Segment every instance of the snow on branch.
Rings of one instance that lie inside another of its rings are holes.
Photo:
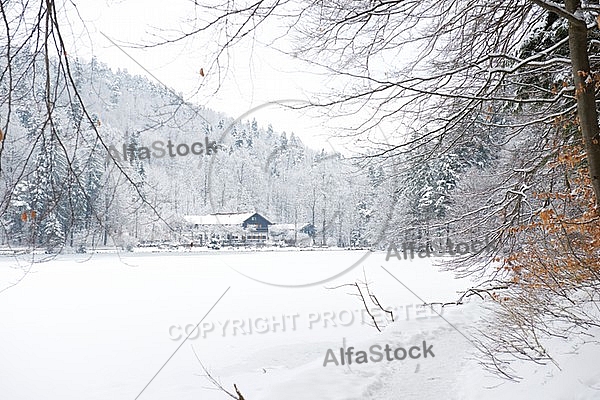
[[[558,3],[552,1],[546,0],[530,0],[535,4],[543,8],[548,11],[552,12],[562,17],[567,19],[571,22],[575,24],[585,24],[585,21],[579,18],[574,14],[569,12]]]

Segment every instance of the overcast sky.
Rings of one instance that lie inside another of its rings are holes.
[[[260,30],[255,39],[229,53],[230,64],[227,75],[221,78],[221,87],[215,95],[214,90],[219,79],[215,76],[201,77],[200,69],[208,70],[214,55],[210,48],[210,37],[199,37],[192,41],[150,49],[137,49],[125,43],[150,43],[156,40],[156,34],[159,29],[181,30],[185,28],[185,19],[191,17],[194,10],[189,1],[181,0],[170,1],[140,0],[105,1],[77,2],[80,19],[73,10],[68,11],[71,34],[72,49],[67,50],[71,57],[77,56],[87,60],[93,55],[113,69],[126,68],[129,73],[146,75],[150,72],[164,84],[183,94],[184,98],[237,118],[250,110],[267,102],[282,99],[308,99],[311,93],[328,85],[327,79],[311,70],[306,65],[264,45],[271,33],[278,31],[277,20]],[[314,148],[332,151],[332,144],[319,134],[324,133],[323,122],[299,112],[293,112],[277,106],[269,106],[249,115],[248,119],[256,118],[262,127],[271,122],[276,130],[294,132],[307,144]],[[101,34],[112,39],[145,68],[140,67]],[[343,152],[343,145],[335,142],[334,149]],[[206,80],[207,86],[196,92],[202,80]]]

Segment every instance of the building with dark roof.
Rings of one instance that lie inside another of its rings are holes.
[[[216,241],[223,244],[235,245],[256,244],[263,244],[269,239],[269,226],[274,224],[259,213],[250,212],[248,213],[218,213],[206,215],[188,215],[183,217],[190,227],[192,231],[192,237],[196,239],[201,246],[211,241]]]

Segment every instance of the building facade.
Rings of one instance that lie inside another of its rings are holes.
[[[253,212],[249,213],[218,213],[206,215],[192,215],[184,216],[184,219],[191,229],[192,237],[199,245],[205,245],[213,241],[226,245],[263,245],[269,238],[269,225],[274,225],[268,219],[258,213]]]

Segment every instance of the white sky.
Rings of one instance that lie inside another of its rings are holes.
[[[211,50],[203,50],[211,42],[209,37],[199,37],[193,41],[150,49],[122,48],[163,83],[178,92],[182,93],[184,98],[235,118],[266,102],[282,99],[308,99],[310,92],[318,91],[328,84],[325,78],[308,70],[307,66],[259,43],[237,47],[230,54],[231,66],[216,96],[212,89],[218,80],[216,76],[200,77],[200,68],[208,69],[214,54]],[[77,2],[77,10],[85,24],[85,29],[77,22],[77,18],[68,17],[71,24],[73,48],[68,50],[69,55],[89,59],[94,55],[113,69],[126,68],[130,74],[149,75],[107,40],[102,33],[118,43],[151,43],[157,28],[178,30],[184,28],[183,19],[194,16],[189,14],[193,9],[190,2],[181,0],[168,2],[151,0],[95,1]],[[269,106],[249,115],[248,119],[256,118],[260,125],[266,127],[270,122],[276,131],[294,132],[306,144],[314,148],[344,152],[342,144],[333,145],[322,136],[326,132],[322,125],[324,121],[276,106]],[[210,83],[198,93],[194,93],[203,79]],[[273,25],[267,29],[277,29]]]

